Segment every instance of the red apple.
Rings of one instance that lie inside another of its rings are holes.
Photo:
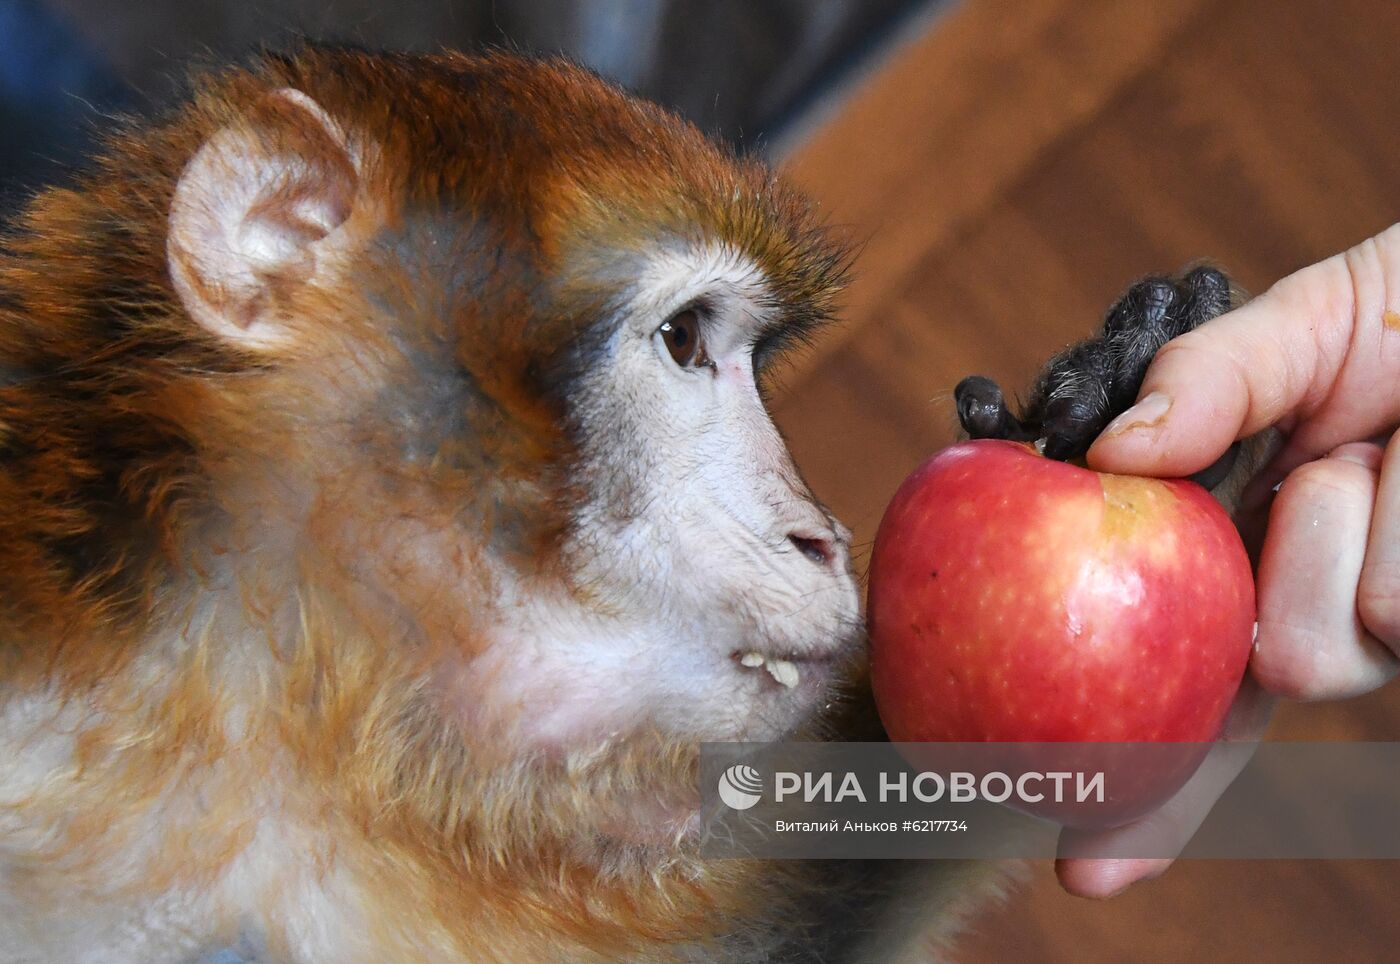
[[[1203,743],[1214,740],[1247,666],[1255,618],[1253,581],[1248,556],[1229,517],[1201,486],[1188,481],[1110,475],[1045,458],[1029,445],[984,439],[955,445],[925,462],[904,482],[884,514],[872,553],[868,604],[873,688],[884,727],[894,741],[1018,742],[1177,741]]]

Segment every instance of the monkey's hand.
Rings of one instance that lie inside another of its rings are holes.
[[[954,392],[960,424],[971,438],[993,438],[1023,441],[1044,440],[1044,455],[1061,460],[1080,457],[1112,419],[1134,403],[1149,364],[1162,345],[1234,307],[1234,294],[1227,276],[1212,267],[1193,268],[1177,279],[1153,275],[1135,283],[1107,312],[1100,333],[1059,353],[1047,364],[1036,381],[1020,417],[1014,415],[997,383],[985,376],[970,376],[959,383]],[[1210,489],[1229,474],[1238,450],[1233,447],[1216,464],[1193,477]]]

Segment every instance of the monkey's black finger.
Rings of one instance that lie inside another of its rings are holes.
[[[1105,335],[1112,336],[1122,333],[1138,333],[1145,329],[1152,332],[1161,331],[1178,298],[1178,289],[1170,279],[1162,276],[1151,276],[1134,283],[1108,311],[1104,319],[1103,330]]]
[[[1082,456],[1107,422],[1107,407],[1102,395],[1071,395],[1052,400],[1047,406],[1043,428],[1045,441],[1044,456],[1061,461]]]
[[[1162,277],[1149,277],[1132,286],[1111,313],[1105,329],[1105,344],[1102,350],[1110,367],[1111,375],[1105,386],[1110,408],[1115,413],[1132,405],[1148,366],[1162,345],[1179,333],[1177,316],[1181,309],[1182,293],[1174,283]]]
[[[1057,381],[1046,401],[1041,429],[1045,440],[1044,455],[1061,461],[1082,456],[1115,413],[1110,407],[1112,384],[1111,362],[1098,343],[1087,343],[1076,348],[1064,359],[1055,375]]]
[[[1232,306],[1232,291],[1229,279],[1223,272],[1209,266],[1201,266],[1191,270],[1182,278],[1181,286],[1185,294],[1176,318],[1178,330],[1175,334],[1185,333],[1230,310]]]
[[[960,425],[970,438],[981,438],[1027,440],[1034,437],[1034,430],[1017,419],[1007,407],[1003,393],[996,382],[984,376],[969,376],[961,381],[953,390]]]
[[[1207,489],[1212,489],[1224,481],[1234,467],[1240,448],[1238,441],[1230,447],[1214,464],[1188,477]]]
[[[1111,418],[1110,401],[1113,396],[1115,372],[1114,354],[1104,340],[1092,340],[1075,345],[1052,360],[1045,369],[1033,399],[1042,435],[1046,440],[1045,455],[1062,460],[1081,455]]]

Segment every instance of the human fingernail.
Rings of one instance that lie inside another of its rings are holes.
[[[1121,414],[1109,424],[1102,434],[1102,437],[1111,437],[1133,431],[1138,431],[1155,427],[1163,420],[1171,406],[1171,398],[1164,393],[1154,391],[1140,400],[1131,408]]]

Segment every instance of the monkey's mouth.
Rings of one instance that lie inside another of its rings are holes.
[[[820,679],[828,678],[840,660],[839,653],[821,654],[810,654],[789,653],[779,656],[751,650],[731,652],[731,658],[743,668],[756,672],[766,672],[776,684],[787,690],[794,689],[802,683],[804,672],[810,679],[814,676]]]

